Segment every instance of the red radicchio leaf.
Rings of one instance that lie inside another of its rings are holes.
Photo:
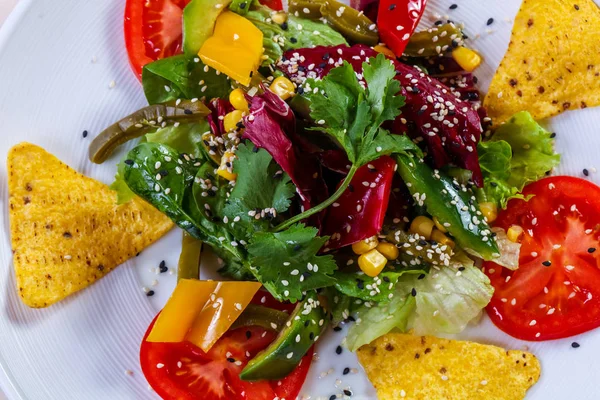
[[[318,204],[327,198],[327,188],[322,177],[320,165],[313,155],[305,152],[301,152],[292,140],[295,136],[295,117],[288,104],[269,90],[265,90],[263,94],[249,97],[250,107],[248,115],[243,118],[245,129],[243,138],[250,140],[258,147],[264,148],[290,177],[296,187],[302,202],[303,209],[306,210]]]
[[[382,228],[390,196],[392,181],[395,174],[396,163],[390,156],[384,156],[359,168],[353,178],[349,187],[329,210],[323,226],[323,233],[331,236],[324,251],[336,249],[370,237],[379,233]]]
[[[438,80],[413,67],[392,59],[397,73],[396,78],[401,84],[401,95],[406,96],[406,104],[402,109],[402,114],[396,119],[393,132],[403,133],[408,130],[402,126],[411,121],[426,144],[437,168],[452,162],[461,167],[473,171],[473,181],[481,187],[483,183],[477,152],[477,144],[481,136],[482,128],[478,113],[474,110],[469,102],[459,99],[453,91]],[[291,50],[285,53],[278,67],[300,86],[306,78],[322,78],[332,69],[342,64],[344,60],[350,63],[356,72],[362,73],[362,63],[371,57],[375,57],[378,53],[363,44],[350,47],[341,45],[333,47],[318,46],[314,48]]]
[[[225,133],[224,124],[223,118],[218,117],[224,117],[228,113],[234,110],[234,108],[228,100],[220,99],[215,99],[208,103],[208,107],[211,112],[207,117],[208,122],[212,132],[216,136],[221,136]]]

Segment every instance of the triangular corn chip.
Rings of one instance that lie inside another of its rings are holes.
[[[90,285],[164,235],[173,225],[169,219],[150,205],[139,198],[121,206],[116,205],[116,194],[107,186],[77,172],[40,147],[27,143],[21,143],[10,150],[8,156],[9,209],[13,257],[18,291],[24,303],[31,307],[46,307]]]
[[[471,342],[442,339],[430,336],[416,336],[408,334],[390,333],[379,338],[370,344],[362,346],[357,352],[359,360],[376,389],[379,400],[460,400],[518,400],[524,398],[527,390],[536,383],[540,375],[540,364],[536,357],[530,353],[515,350],[507,351],[499,347]]]
[[[527,110],[537,120],[553,116],[567,110],[591,107],[600,105],[600,8],[591,0],[524,0],[516,17],[508,50],[492,81],[484,104],[495,125],[506,121],[517,112]]]

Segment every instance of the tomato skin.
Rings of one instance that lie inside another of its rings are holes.
[[[279,11],[283,10],[283,4],[281,0],[260,0],[260,2],[261,4],[270,8],[273,10]]]
[[[148,328],[141,345],[140,360],[142,370],[151,387],[165,400],[271,400],[275,397],[293,399],[298,395],[310,367],[313,352],[312,348],[293,372],[281,381],[265,381],[251,382],[239,380],[239,374],[250,359],[272,342],[276,336],[275,332],[258,327],[243,327],[229,331],[206,353],[190,342],[170,343],[151,343],[146,340],[158,316],[157,315]]]
[[[143,66],[153,61],[173,55],[181,52],[182,32],[182,9],[192,0],[127,0],[125,7],[124,24],[124,30],[125,42],[131,67],[140,80]]]
[[[524,230],[518,270],[511,271],[491,262],[484,263],[485,271],[495,289],[494,295],[487,308],[488,314],[496,326],[505,332],[519,339],[537,341],[563,338],[582,333],[600,326],[600,250],[600,218],[600,188],[586,180],[572,177],[558,176],[543,179],[527,186],[522,193],[526,196],[534,195],[529,201],[511,199],[507,208],[499,214],[496,225],[507,229],[513,224],[521,226]]]

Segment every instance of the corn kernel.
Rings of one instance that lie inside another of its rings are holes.
[[[247,102],[245,98],[245,94],[243,90],[239,88],[237,88],[231,92],[229,96],[229,100],[233,107],[238,110],[244,111],[248,111],[249,107]]]
[[[383,45],[377,45],[372,48],[377,52],[383,54],[394,59],[396,58],[396,56],[392,50]]]
[[[468,72],[472,72],[474,70],[480,65],[482,60],[480,55],[474,51],[465,47],[458,47],[452,51],[452,56],[455,61],[459,64],[461,68]]]
[[[271,18],[274,23],[280,25],[284,24],[287,20],[287,13],[283,12],[277,12],[272,15]]]
[[[479,203],[479,207],[484,217],[486,217],[488,223],[494,222],[496,220],[497,216],[497,207],[495,203],[491,202],[481,202],[483,203]]]
[[[446,235],[442,232],[437,229],[432,230],[431,239],[432,240],[442,245],[446,245],[451,248],[454,248],[455,244],[453,240],[452,240]]]
[[[377,249],[373,249],[368,252],[361,255],[358,259],[358,263],[361,270],[367,275],[371,277],[377,276],[383,269],[388,261]]]
[[[437,217],[433,217],[433,220],[436,228],[443,233],[447,233],[448,232],[446,228],[446,227],[442,226],[444,225],[439,221]]]
[[[237,176],[233,171],[233,166],[232,164],[236,157],[234,153],[227,151],[223,155],[221,159],[221,163],[217,171],[217,174],[230,181],[236,180]]]
[[[372,236],[372,237],[362,240],[353,244],[352,245],[352,249],[355,254],[363,254],[371,250],[376,248],[379,243],[377,236]]]
[[[394,260],[398,258],[399,254],[399,249],[393,244],[384,242],[380,242],[376,248],[386,259],[390,260]]]
[[[507,231],[507,236],[510,241],[516,243],[520,242],[521,239],[524,232],[523,228],[521,226],[517,225],[511,225]]]
[[[288,78],[280,76],[280,77],[275,78],[271,84],[269,89],[274,93],[280,97],[281,99],[286,100],[295,94],[295,86]]]
[[[416,233],[420,235],[425,237],[427,240],[430,239],[432,231],[435,225],[433,220],[427,217],[423,216],[417,216],[411,223],[409,230],[412,233]]]
[[[243,111],[237,109],[233,111],[232,111],[224,116],[224,127],[226,132],[229,132],[234,130],[237,128],[237,124],[242,120],[243,112]]]

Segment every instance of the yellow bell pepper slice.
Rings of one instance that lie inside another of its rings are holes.
[[[227,75],[246,87],[250,84],[252,76],[257,70],[260,64],[263,50],[263,33],[245,18],[229,11],[221,14],[217,19],[213,35],[205,41],[198,54],[203,63]]]
[[[214,292],[210,297],[204,308],[197,317],[186,337],[187,340],[199,347],[205,352],[209,351],[216,341],[230,328],[233,323],[247,306],[261,286],[259,282],[219,282]]]
[[[147,339],[148,342],[180,342],[184,340],[186,335],[194,322],[217,287],[218,282],[212,281],[201,281],[193,279],[182,279],[178,283],[174,291],[163,309]]]

